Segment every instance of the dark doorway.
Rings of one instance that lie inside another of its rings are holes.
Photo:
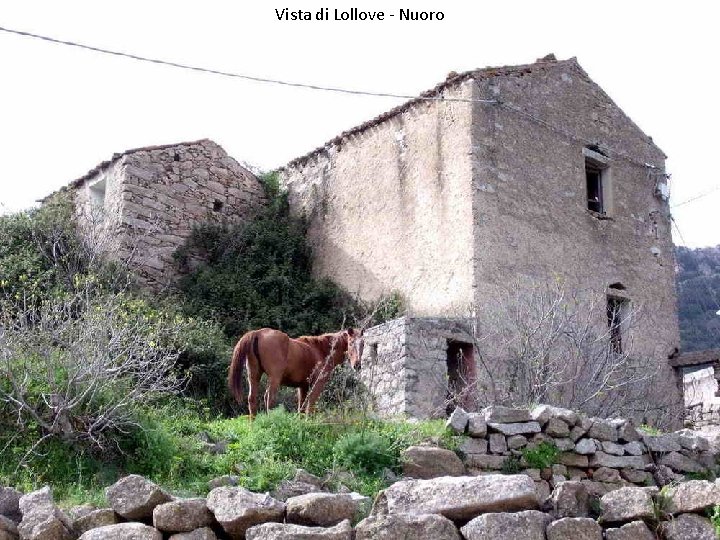
[[[474,410],[476,389],[476,369],[474,355],[474,348],[472,344],[453,340],[447,340],[447,368],[448,380],[446,413],[450,414],[457,405],[467,410]]]

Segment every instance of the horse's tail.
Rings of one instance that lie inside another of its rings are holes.
[[[258,341],[257,331],[251,331],[242,336],[234,348],[228,375],[228,385],[233,395],[238,402],[242,401],[243,396],[242,389],[242,375],[243,367],[251,351],[252,346],[253,352],[257,357]]]

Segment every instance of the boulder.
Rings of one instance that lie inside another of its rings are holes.
[[[547,434],[553,437],[568,437],[570,433],[569,425],[564,421],[558,418],[550,418],[550,419],[545,426],[544,431]]]
[[[600,499],[601,515],[600,519],[605,523],[609,523],[626,522],[641,519],[652,518],[654,514],[653,500],[649,492],[643,488],[637,487],[627,487],[608,492]]]
[[[583,517],[566,517],[553,522],[548,525],[546,530],[547,540],[603,540],[603,532],[601,527],[594,519]]]
[[[12,520],[4,515],[0,515],[0,540],[16,540],[19,535],[17,524]]]
[[[280,501],[285,501],[289,498],[315,492],[320,492],[321,489],[312,484],[290,480],[283,480],[272,493],[272,497]]]
[[[621,483],[622,479],[619,472],[617,470],[604,467],[600,467],[594,471],[592,477],[594,481],[609,483]]]
[[[467,428],[467,432],[469,436],[478,438],[486,436],[487,431],[487,426],[484,415],[481,413],[470,413]]]
[[[578,422],[579,418],[578,414],[573,410],[547,405],[537,405],[531,412],[531,418],[543,425],[547,423],[551,419],[558,419],[564,421],[570,428]]]
[[[590,455],[596,453],[598,450],[598,443],[593,439],[586,438],[582,438],[575,444],[574,451],[579,454],[584,455]]]
[[[501,433],[504,435],[509,436],[521,434],[528,434],[539,433],[542,431],[539,423],[532,421],[531,422],[517,423],[502,423],[488,422],[488,427],[493,430]]]
[[[139,475],[128,475],[106,489],[106,498],[109,504],[117,514],[129,520],[143,520],[152,518],[153,510],[157,505],[170,501],[172,497],[154,483]]]
[[[446,422],[446,427],[452,431],[459,434],[463,434],[466,430],[469,422],[469,417],[468,413],[461,408],[457,406]]]
[[[55,505],[50,488],[47,486],[41,489],[22,496],[19,501],[19,505],[22,515],[22,520],[17,528],[22,540],[68,540],[74,537],[71,530],[70,518]]]
[[[558,462],[568,467],[572,467],[579,468],[583,469],[588,467],[589,461],[587,456],[578,454],[574,452],[564,452],[558,455]]]
[[[487,423],[498,423],[502,424],[530,422],[532,419],[529,411],[525,409],[519,409],[496,405],[495,405],[484,408],[482,412]]]
[[[675,485],[670,485],[665,495],[667,503],[665,510],[669,513],[673,514],[684,513],[701,513],[707,509],[720,504],[720,486],[712,482],[701,480],[691,480]]]
[[[76,514],[72,522],[72,529],[78,536],[89,530],[104,526],[113,525],[118,522],[116,513],[111,508],[104,508],[102,509],[96,509]]]
[[[520,539],[527,540],[546,540],[545,530],[550,517],[538,510],[530,510],[513,513],[487,513],[473,519],[460,529],[465,540],[516,540]]]
[[[677,452],[670,452],[660,458],[659,463],[670,468],[674,471],[684,473],[690,472],[695,473],[703,472],[705,468],[694,460]]]
[[[641,439],[641,435],[636,428],[635,423],[631,420],[622,420],[617,427],[618,433],[618,437],[621,442],[629,442],[638,441]]]
[[[489,438],[489,449],[491,453],[496,454],[504,454],[507,450],[507,442],[504,435],[500,433],[491,433],[488,438]]]
[[[656,536],[643,521],[633,521],[633,522],[626,524],[619,528],[614,528],[606,529],[605,534],[606,540],[656,540]]]
[[[636,484],[649,485],[647,484],[652,483],[652,475],[646,471],[642,471],[635,469],[624,468],[620,472],[622,478],[629,482]]]
[[[206,500],[202,498],[192,498],[190,499],[181,499],[161,504],[155,507],[153,511],[153,524],[156,529],[165,532],[188,532],[214,524],[214,517],[208,509],[206,504]]]
[[[416,513],[437,513],[454,520],[466,520],[471,519],[484,512],[509,512],[538,508],[538,502],[533,481],[526,475],[507,475],[490,474],[474,477],[443,477],[430,480],[409,480],[397,482],[381,492],[376,499],[373,514]]]
[[[199,529],[189,532],[174,534],[169,537],[169,540],[217,540],[217,537],[213,530],[208,527],[204,527]]]
[[[79,540],[162,540],[162,534],[152,527],[139,523],[122,523],[119,524],[104,526],[87,531],[80,536]]]
[[[589,457],[589,466],[594,467],[625,468],[644,469],[646,462],[643,456],[614,456],[601,451],[599,451]]]
[[[587,517],[589,514],[589,499],[587,489],[581,482],[573,481],[566,481],[558,484],[552,492],[551,499],[553,515],[557,518],[574,517]]]
[[[399,539],[408,540],[419,539],[446,540],[460,540],[460,536],[453,522],[443,516],[435,514],[411,514],[392,514],[381,516],[373,515],[358,523],[355,530],[355,540],[394,540]]]
[[[708,439],[697,433],[691,430],[684,429],[676,433],[678,441],[682,448],[693,451],[697,451],[706,452],[710,450],[710,445]]]
[[[463,455],[474,454],[486,454],[488,450],[488,442],[486,439],[472,438],[464,438],[458,447],[458,451]]]
[[[17,523],[19,523],[21,519],[21,515],[19,507],[19,503],[22,493],[14,488],[8,487],[0,487],[0,515],[4,516]]]
[[[243,538],[247,529],[252,526],[267,522],[277,522],[282,521],[285,511],[285,504],[273,498],[268,494],[253,493],[241,487],[222,487],[212,490],[207,496],[207,506],[224,530],[233,540]]]
[[[330,528],[304,526],[295,524],[283,523],[267,523],[254,526],[248,529],[246,535],[247,540],[353,540],[353,531],[349,521],[346,520]]]
[[[522,435],[515,435],[507,438],[507,449],[514,450],[522,448],[527,445],[527,438]]]
[[[450,450],[432,446],[411,446],[402,452],[401,457],[403,468],[403,475],[412,478],[425,479],[434,478],[440,476],[462,476],[465,472],[464,465],[456,453]]]
[[[479,469],[483,470],[487,469],[498,470],[502,469],[507,459],[507,456],[500,455],[480,454],[468,454],[465,459],[465,463],[469,469]]]
[[[643,434],[642,439],[648,449],[653,452],[678,452],[682,449],[678,438],[675,434],[652,435]]]
[[[620,456],[624,455],[625,451],[624,446],[620,444],[609,441],[604,441],[601,443],[602,449],[605,453]]]
[[[611,421],[602,419],[594,418],[592,425],[588,431],[588,437],[596,439],[600,441],[609,441],[614,442],[618,440],[618,431],[616,426]]]
[[[286,513],[286,520],[290,523],[325,527],[335,525],[345,520],[352,520],[357,512],[358,504],[352,496],[348,494],[318,493],[311,493],[306,495],[291,498],[287,500]]]
[[[662,537],[666,540],[717,540],[714,527],[708,519],[695,514],[682,514],[669,521],[663,522],[660,526],[660,530]]]
[[[645,446],[641,442],[637,441],[631,441],[633,442],[626,443],[623,448],[625,453],[629,455],[638,456],[642,455],[646,450]]]
[[[575,447],[575,443],[568,437],[563,438],[555,438],[553,441],[554,445],[561,451],[565,452],[569,451],[573,451]]]

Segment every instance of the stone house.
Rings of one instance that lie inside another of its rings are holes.
[[[699,428],[709,425],[720,425],[720,386],[717,382],[720,378],[720,349],[704,350],[672,355],[669,362],[677,372],[682,381],[685,413],[685,424],[689,427]]]
[[[105,249],[122,259],[128,260],[144,284],[154,289],[164,288],[178,276],[172,255],[191,233],[193,225],[206,222],[233,222],[251,218],[265,200],[264,190],[257,177],[231,157],[214,141],[205,140],[133,149],[116,154],[61,190],[71,192],[83,225],[100,239]]]
[[[633,354],[652,358],[678,403],[680,390],[667,358],[679,345],[675,284],[675,268],[664,154],[573,59],[558,61],[551,55],[532,64],[453,73],[433,90],[338,136],[280,169],[282,183],[288,190],[292,210],[307,217],[317,273],[370,301],[396,290],[407,302],[408,317],[368,331],[364,365],[374,363],[372,388],[381,412],[422,417],[440,413],[444,390],[429,391],[433,379],[452,387],[458,354],[464,371],[475,377],[475,353],[469,325],[491,326],[494,307],[509,291],[560,280],[572,290],[597,292],[607,299],[607,311],[595,323],[607,326],[614,349],[633,343]],[[641,313],[630,330],[624,320],[629,312]],[[421,333],[425,346],[416,347]]]

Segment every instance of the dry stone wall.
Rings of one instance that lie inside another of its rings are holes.
[[[96,168],[73,186],[77,207],[86,225],[99,237],[114,240],[107,250],[124,259],[129,259],[143,281],[152,288],[160,288],[172,283],[177,276],[177,267],[173,260],[173,254],[189,236],[194,225],[207,222],[241,222],[252,218],[265,202],[264,190],[258,179],[210,139],[195,142],[133,150],[117,155],[110,161]]]
[[[626,486],[660,486],[694,477],[713,476],[717,469],[717,452],[703,434],[689,430],[661,434],[645,431],[635,426],[631,420],[590,418],[570,410],[545,405],[541,405],[531,410],[517,409],[499,406],[488,407],[477,413],[468,413],[458,407],[448,419],[448,427],[464,437],[458,449],[468,474],[484,474],[489,472],[506,471],[522,472],[534,481],[540,497],[544,498],[561,483],[569,480],[584,485],[588,492],[598,495]]]

